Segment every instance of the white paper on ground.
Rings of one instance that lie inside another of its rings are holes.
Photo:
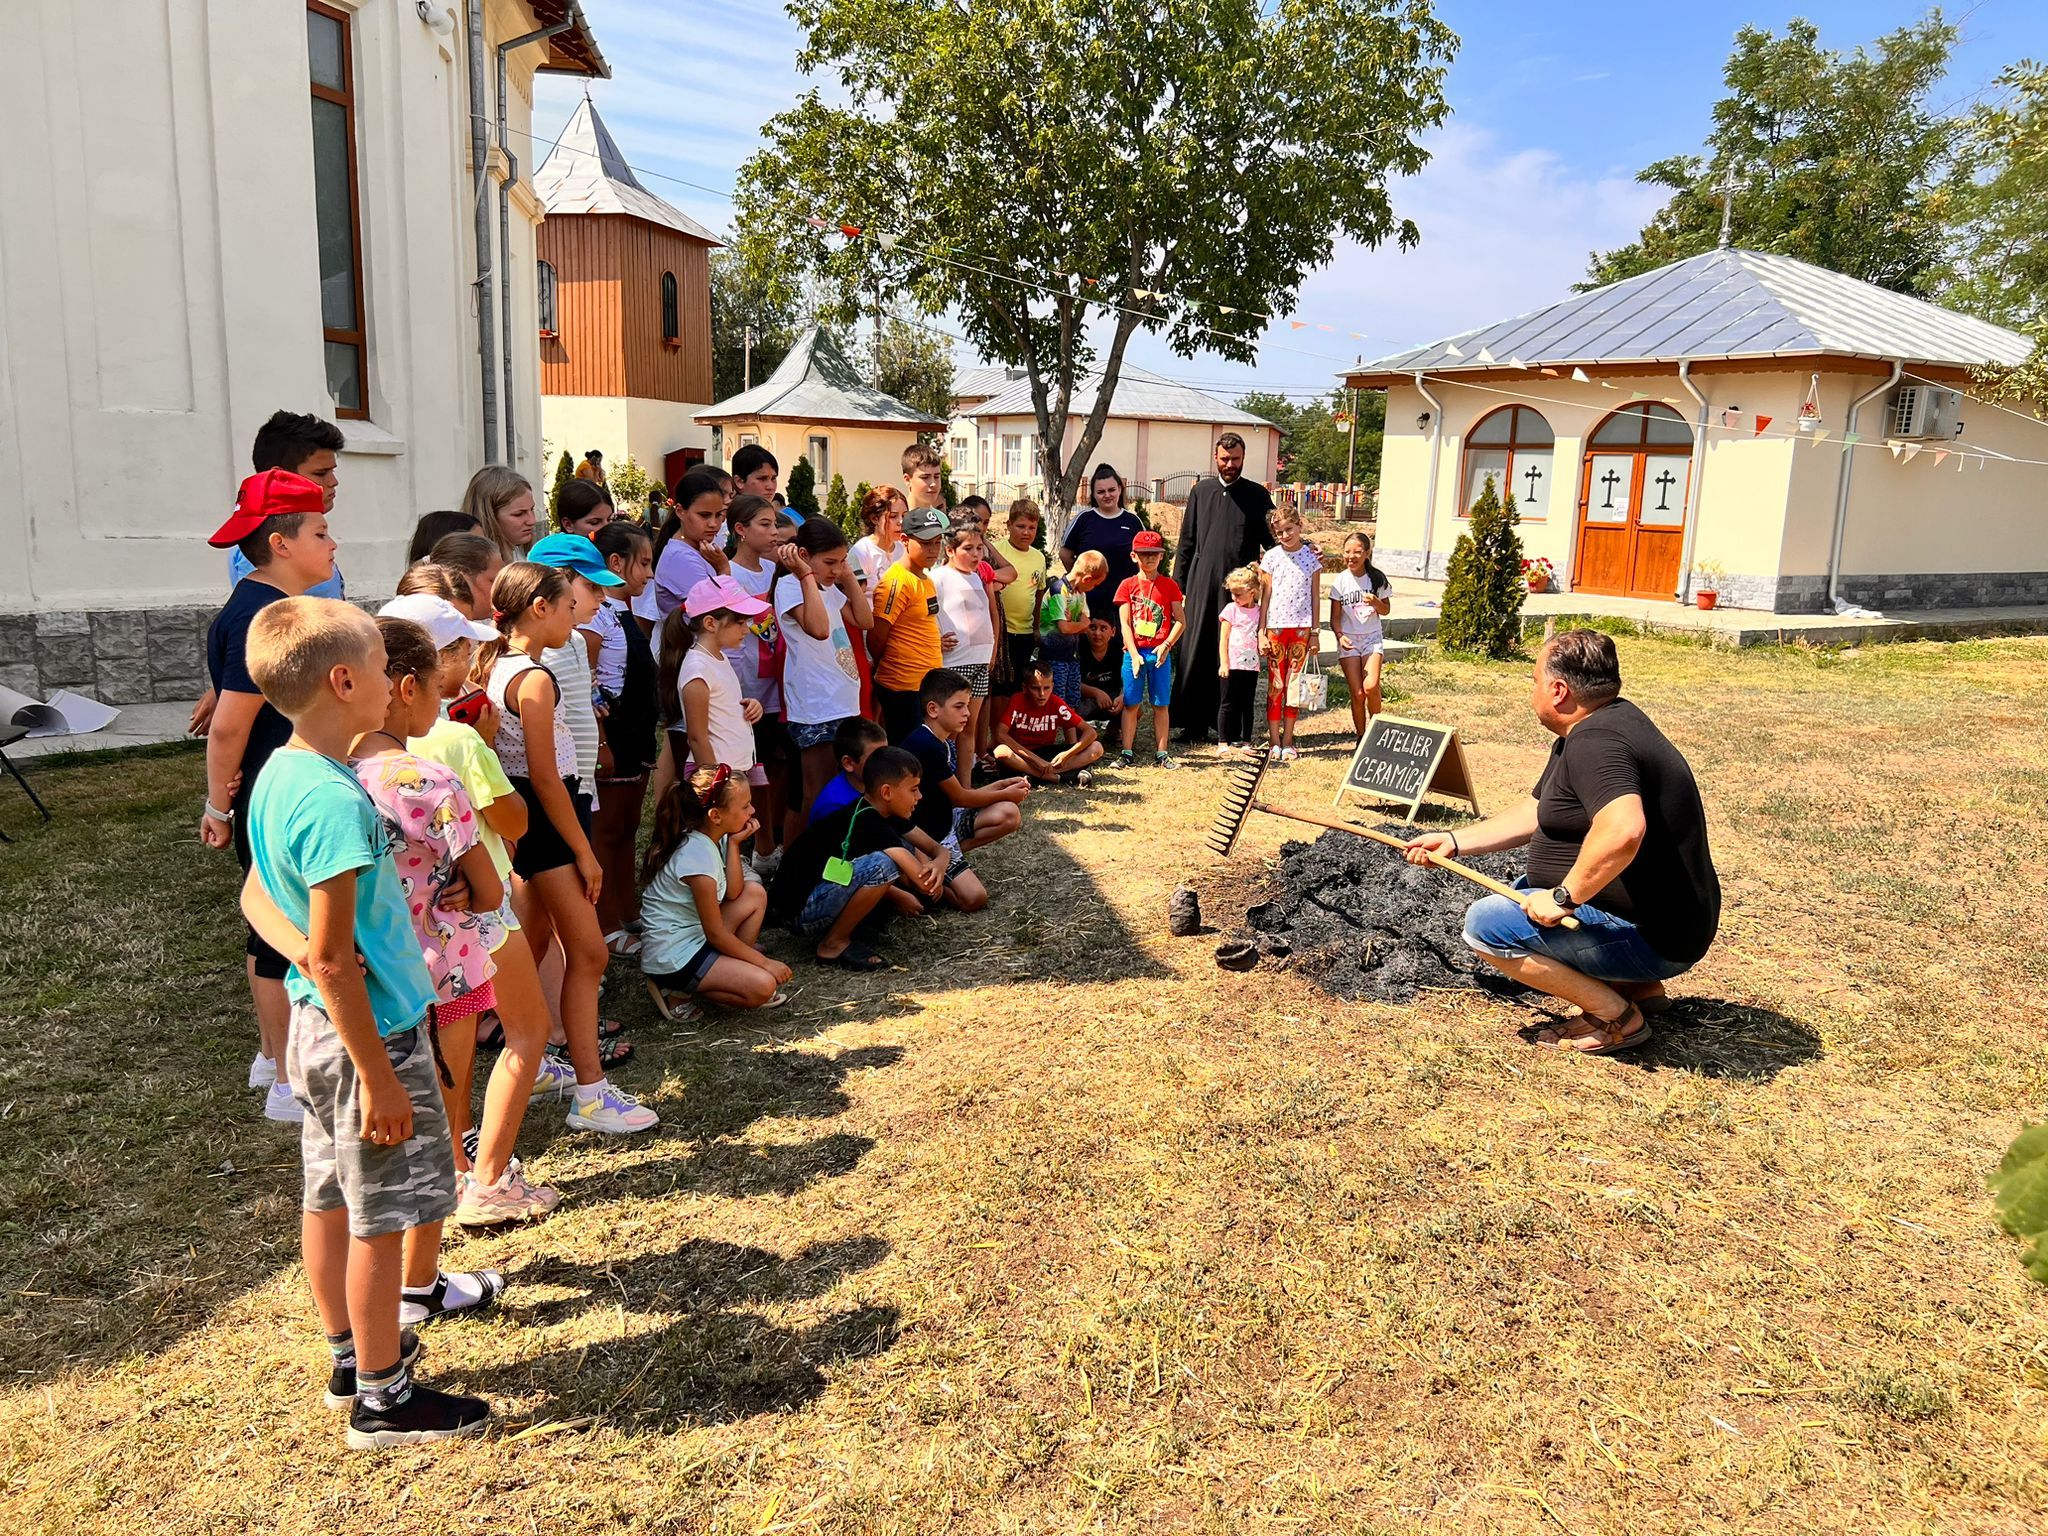
[[[1836,616],[1853,619],[1880,619],[1884,617],[1881,612],[1858,605],[1838,596],[1834,601],[1833,610]]]
[[[69,690],[60,690],[41,703],[15,690],[0,685],[0,717],[12,723],[27,726],[29,737],[92,733],[103,728],[119,715],[118,708]]]

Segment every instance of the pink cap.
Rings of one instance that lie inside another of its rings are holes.
[[[768,603],[752,595],[733,577],[726,575],[705,578],[692,587],[685,597],[686,614],[692,619],[717,610],[728,610],[744,617],[758,617],[771,611]]]

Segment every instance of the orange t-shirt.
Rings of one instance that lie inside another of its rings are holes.
[[[884,572],[871,599],[875,616],[891,625],[883,652],[875,663],[873,678],[875,686],[895,692],[911,692],[921,687],[927,673],[943,664],[936,588],[929,576],[915,573],[906,562],[900,561]]]

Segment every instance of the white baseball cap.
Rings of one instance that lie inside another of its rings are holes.
[[[379,610],[378,617],[391,617],[415,623],[427,632],[437,650],[445,649],[463,638],[478,641],[499,638],[496,627],[473,621],[446,599],[428,593],[414,593],[394,598]]]

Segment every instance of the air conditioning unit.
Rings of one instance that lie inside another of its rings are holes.
[[[1908,385],[1895,390],[1886,405],[1886,436],[1896,439],[1947,439],[1953,437],[1961,426],[1962,395],[1956,391],[1925,385]]]

